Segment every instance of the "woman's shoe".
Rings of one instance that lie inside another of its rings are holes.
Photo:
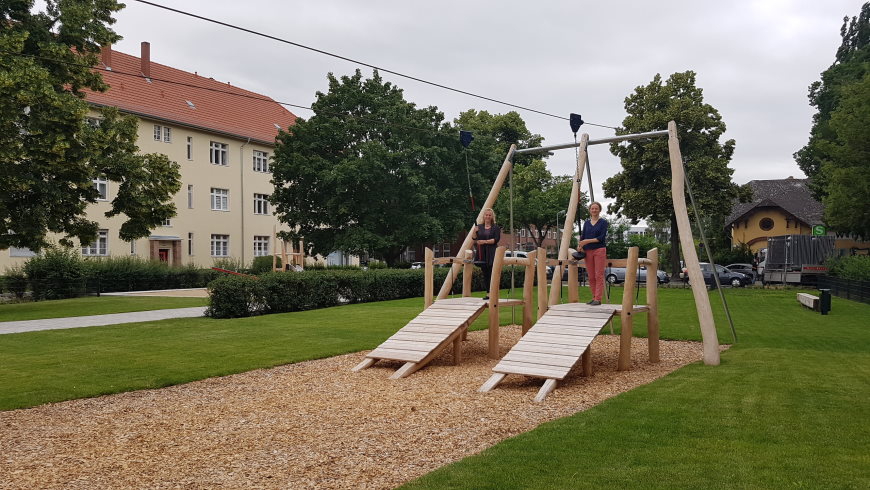
[[[594,300],[589,303],[591,305],[600,305],[602,304],[601,301],[597,300]]]
[[[594,304],[594,301],[596,300],[591,300],[585,303],[588,305],[590,305]]]
[[[489,300],[489,296],[487,296],[489,295],[485,296],[484,295],[483,300]]]

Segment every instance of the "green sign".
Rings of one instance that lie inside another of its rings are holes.
[[[812,228],[812,235],[815,236],[823,236],[827,235],[827,231],[825,226],[823,225],[814,225]]]

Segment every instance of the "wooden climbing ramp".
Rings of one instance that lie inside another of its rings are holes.
[[[605,304],[595,306],[577,303],[555,304],[548,310],[493,369],[494,374],[478,391],[483,392],[490,391],[509,374],[515,374],[546,379],[534,401],[541,401],[556,387],[556,383],[564,379],[580,360],[584,359],[584,375],[589,375],[591,371],[590,345],[599,332],[610,320],[613,315],[621,312],[621,305]],[[633,306],[632,312],[648,311],[648,306]]]
[[[435,302],[378,347],[369,353],[363,361],[352,370],[356,372],[371,366],[380,359],[402,361],[406,363],[392,375],[391,379],[403,378],[423,367],[452,345],[454,350],[454,363],[458,364],[461,359],[461,343],[468,328],[483,312],[488,306],[488,302],[480,298],[468,297],[442,299]]]

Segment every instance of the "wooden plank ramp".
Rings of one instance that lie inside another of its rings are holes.
[[[577,303],[553,305],[503,358],[493,369],[494,374],[481,387],[478,391],[487,392],[493,389],[509,374],[514,374],[544,378],[545,382],[536,396],[534,401],[539,402],[555,389],[558,382],[564,379],[580,360],[602,328],[608,323],[613,315],[620,312],[622,305],[589,305]],[[634,306],[633,311],[645,311],[645,306]]]
[[[389,378],[396,379],[406,377],[427,364],[452,345],[454,349],[454,363],[458,364],[461,357],[461,339],[468,328],[483,312],[488,307],[488,302],[480,298],[468,297],[439,299],[366,356],[365,360],[353,368],[354,372],[370,367],[380,359],[402,361],[406,363]]]

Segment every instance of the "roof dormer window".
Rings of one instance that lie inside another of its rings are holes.
[[[189,100],[184,101],[186,102],[190,109],[196,109],[196,107],[194,103]]]

